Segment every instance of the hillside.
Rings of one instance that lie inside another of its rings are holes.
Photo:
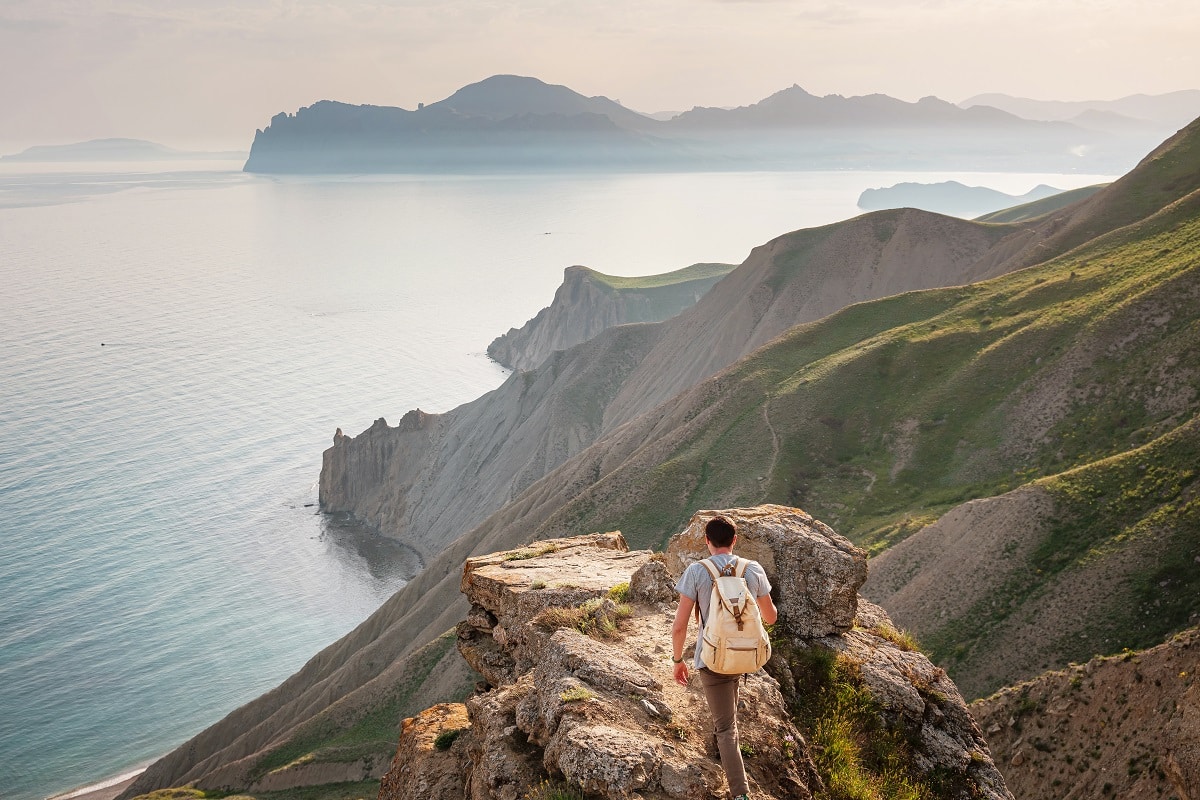
[[[634,278],[604,275],[582,266],[568,267],[552,303],[519,329],[513,328],[487,346],[488,355],[503,366],[517,370],[529,370],[541,365],[552,352],[566,349],[589,340],[608,328],[634,322],[661,322],[692,306],[718,281],[735,268],[732,264],[697,264],[670,273]]]
[[[1042,675],[972,704],[971,711],[987,734],[996,761],[1014,794],[1024,800],[1054,800],[1065,797],[1115,797],[1124,800],[1153,800],[1164,797],[1195,798],[1200,791],[1200,632],[1194,627],[1151,649],[1099,657]]]
[[[1031,221],[1090,197],[1107,184],[1101,184],[1061,192],[1052,196],[995,211],[975,218],[980,222],[1010,223]]]
[[[347,512],[430,556],[608,432],[736,361],[799,322],[814,320],[851,304],[909,290],[964,283],[1002,272],[1006,254],[1020,252],[1036,239],[1036,230],[974,223],[906,209],[785,235],[754,250],[746,260],[690,308],[661,324],[633,324],[610,328],[576,348],[553,352],[537,369],[512,374],[499,389],[440,416],[411,411],[394,428],[381,420],[358,436],[341,436],[324,455],[319,497],[325,511]],[[546,339],[560,335],[548,329]]]
[[[700,364],[720,335],[691,317],[705,312],[729,320],[740,347],[762,347],[646,411],[608,425],[598,439],[547,473],[438,553],[417,578],[350,634],[321,653],[281,686],[234,713],[154,765],[134,787],[140,791],[214,775],[241,776],[294,763],[336,763],[339,744],[383,735],[384,724],[463,691],[445,633],[468,612],[457,591],[465,558],[582,531],[621,529],[633,546],[660,545],[697,509],[775,502],[802,506],[875,554],[906,541],[940,517],[950,521],[964,503],[1019,491],[1051,494],[1058,522],[1027,537],[1004,608],[970,605],[981,630],[961,625],[963,651],[952,637],[932,641],[933,655],[954,677],[971,675],[978,694],[1080,658],[1068,647],[1115,606],[1129,612],[1099,645],[1113,652],[1186,625],[1200,598],[1200,570],[1178,543],[1197,540],[1195,459],[1200,359],[1200,170],[1198,121],[1158,149],[1128,176],[1058,215],[1013,229],[910,212],[885,212],[780,238],[756,252],[689,311],[667,324],[621,326],[561,355],[569,363],[600,346],[628,356],[615,340],[637,334],[648,351],[673,339],[677,359]],[[933,252],[948,266],[977,263],[960,242],[980,242],[981,268],[999,277],[967,285],[888,295],[791,328],[784,313],[804,285],[836,264],[881,292],[900,276],[925,272]],[[1007,632],[1029,626],[1049,609],[1055,637],[1008,664],[1006,675],[988,675],[986,663]],[[1130,553],[1128,574],[1098,587],[1084,580],[1098,558],[1119,559]],[[976,574],[980,598],[1011,576]],[[971,234],[937,242],[929,218],[945,231]],[[924,260],[903,260],[904,242],[913,242]],[[551,381],[549,366],[517,380]],[[1100,231],[1083,247],[1070,244],[1084,230]],[[1064,598],[1058,591],[1088,584],[1095,590]],[[932,568],[920,563],[895,589]],[[1011,274],[1006,265],[1027,260],[1037,265]],[[873,256],[837,262],[835,256],[867,252]],[[605,364],[592,360],[586,368],[602,375]],[[674,330],[686,320],[698,336]],[[890,279],[878,268],[895,260]]]

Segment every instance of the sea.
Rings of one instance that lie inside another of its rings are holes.
[[[955,180],[1020,195],[1041,182],[1065,189],[1111,180],[1112,176],[1008,173],[764,172],[280,177],[244,174],[239,163],[13,164],[0,161],[0,721],[0,799],[36,800],[132,773],[286,678],[324,647],[356,626],[421,568],[420,557],[403,543],[318,511],[320,457],[338,427],[354,436],[381,416],[393,424],[409,409],[443,412],[498,387],[507,373],[484,354],[489,342],[549,303],[566,267],[579,263],[616,276],[654,274],[705,261],[740,263],[753,247],[788,231],[855,217],[860,191],[907,181]]]

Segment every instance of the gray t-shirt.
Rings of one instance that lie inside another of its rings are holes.
[[[697,642],[703,637],[704,624],[712,589],[712,578],[703,563],[695,562],[687,567],[675,586],[676,592],[695,601],[700,609],[700,621]],[[770,593],[772,587],[762,567],[757,561],[747,559],[747,565],[743,575],[752,594],[756,599]],[[738,556],[731,554],[718,554],[710,557],[718,571],[722,570]],[[700,655],[701,648],[696,646],[694,658],[694,668],[704,668]]]

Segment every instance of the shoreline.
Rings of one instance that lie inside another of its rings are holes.
[[[147,765],[61,793],[47,797],[46,800],[114,800],[140,776],[149,767]]]

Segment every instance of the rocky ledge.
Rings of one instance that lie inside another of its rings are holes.
[[[671,541],[665,554],[629,550],[619,532],[536,542],[522,548],[467,560],[460,585],[473,607],[458,629],[458,650],[484,678],[466,704],[442,704],[405,721],[396,755],[379,798],[497,798],[501,800],[568,794],[593,798],[674,798],[690,800],[723,796],[727,790],[711,737],[707,708],[696,679],[686,689],[672,682],[669,646],[675,599],[674,580],[685,565],[708,554],[701,548],[703,524],[717,512],[701,511]],[[764,506],[721,511],[739,524],[739,553],[761,560],[775,588],[780,615],[772,633],[776,651],[766,670],[746,677],[742,690],[738,723],[754,798],[806,798],[845,794],[851,781],[874,787],[878,796],[899,796],[893,789],[907,786],[908,795],[953,798],[1011,798],[954,683],[896,632],[883,609],[860,600],[856,592],[866,576],[866,554],[799,509]]]

